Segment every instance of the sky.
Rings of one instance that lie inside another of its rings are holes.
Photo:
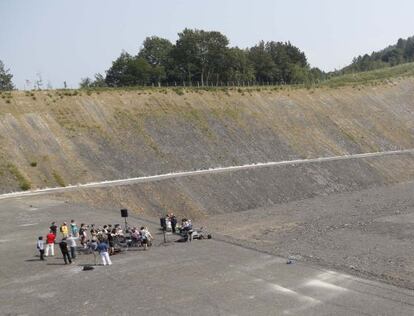
[[[160,0],[156,1],[128,0],[0,0],[0,58],[14,76],[13,81],[19,89],[31,88],[39,73],[45,86],[49,85],[54,88],[62,88],[64,80],[70,88],[77,88],[81,78],[92,77],[96,73],[104,73],[123,50],[135,55],[147,36],[157,35],[175,42],[178,33],[185,28],[192,28],[220,31],[228,37],[231,45],[242,48],[251,47],[261,40],[270,41],[289,41],[304,51],[311,66],[327,71],[341,68],[351,62],[353,57],[381,49],[396,42],[400,38],[405,38],[414,35],[414,0],[396,0],[392,1],[378,0],[238,0]],[[26,79],[32,83],[26,86]]]

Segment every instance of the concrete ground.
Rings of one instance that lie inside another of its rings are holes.
[[[92,209],[84,205],[55,200],[47,196],[3,200],[0,204],[0,250],[1,254],[0,277],[0,315],[414,315],[414,291],[360,278],[305,263],[286,264],[286,259],[223,240],[214,239],[187,243],[174,243],[172,235],[167,236],[170,242],[164,245],[157,226],[133,216],[128,221],[133,225],[147,224],[154,233],[156,238],[153,248],[148,251],[136,250],[113,256],[113,265],[109,267],[97,266],[93,271],[82,271],[83,265],[93,263],[93,255],[80,255],[73,265],[64,265],[58,249],[56,258],[48,258],[46,262],[37,261],[35,245],[37,236],[46,234],[51,221],[62,222],[73,218],[79,223],[83,222],[101,225],[108,223],[122,223],[118,210],[103,209]]]
[[[367,278],[378,280],[414,290],[414,181],[392,185],[372,188],[358,191],[322,196],[236,213],[217,215],[206,220],[204,225],[214,228],[225,240],[269,253],[285,257],[292,256],[313,264]]]

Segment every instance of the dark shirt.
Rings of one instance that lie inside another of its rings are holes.
[[[50,225],[50,229],[56,236],[57,232],[57,226],[56,225],[52,225],[51,227]]]
[[[66,242],[67,241],[61,241],[59,244],[59,246],[61,250],[62,253],[68,253],[68,246]]]

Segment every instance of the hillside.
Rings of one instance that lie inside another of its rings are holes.
[[[395,66],[401,64],[409,63],[414,61],[414,36],[404,39],[400,38],[395,45],[391,45],[381,50],[376,52],[372,52],[370,55],[366,54],[363,56],[359,56],[353,59],[353,62],[349,65],[340,70],[339,73],[348,73],[366,71],[383,68]]]
[[[307,89],[275,88],[256,89],[250,88],[206,91],[166,89],[89,91],[48,91],[3,93],[0,99],[0,193],[30,188],[37,188],[156,174],[184,170],[191,170],[221,166],[239,165],[251,163],[401,149],[414,147],[414,79],[408,78],[373,86]]]

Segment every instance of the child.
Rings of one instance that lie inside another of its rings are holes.
[[[44,257],[44,253],[45,251],[44,246],[45,248],[44,243],[44,241],[42,236],[40,236],[39,238],[38,236],[37,247],[38,251],[39,249],[40,256],[40,260],[45,260]]]

